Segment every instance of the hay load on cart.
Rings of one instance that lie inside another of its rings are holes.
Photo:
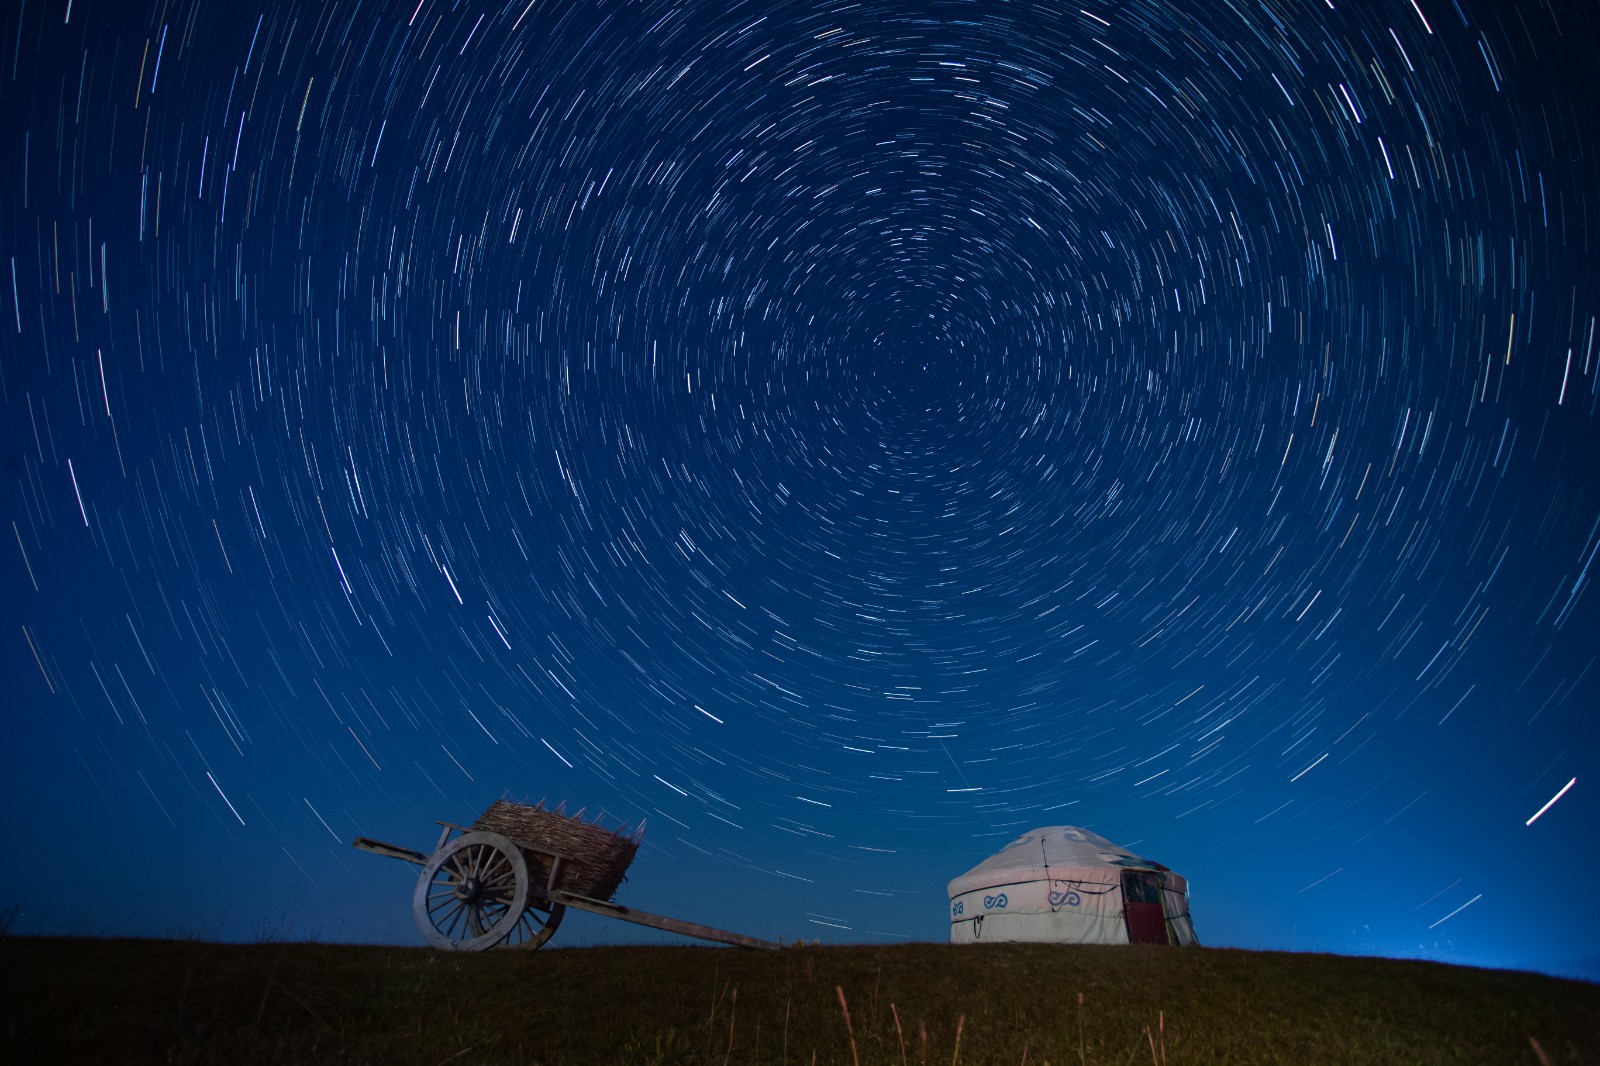
[[[548,882],[553,854],[566,857],[562,886],[577,894],[597,900],[611,900],[637,852],[644,833],[643,823],[630,834],[626,825],[609,831],[597,822],[582,822],[583,810],[570,816],[542,804],[531,806],[502,799],[494,802],[473,824],[472,830],[500,834],[515,842],[535,842],[536,847],[522,846],[531,879],[540,884]]]
[[[469,827],[441,821],[442,830],[432,854],[363,837],[356,838],[353,847],[422,866],[413,895],[413,917],[428,943],[446,950],[480,950],[500,946],[536,948],[549,941],[569,907],[694,937],[745,947],[770,948],[779,945],[744,935],[636,910],[611,901],[638,849],[644,830],[610,829],[557,809],[498,800]]]

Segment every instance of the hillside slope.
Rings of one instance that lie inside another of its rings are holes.
[[[806,947],[764,953],[697,947],[617,947],[453,955],[428,950],[317,944],[230,945],[176,941],[10,938],[0,942],[1,1061],[278,1062],[775,1063],[892,1063],[1531,1062],[1600,1062],[1600,986],[1523,973],[1380,959],[1203,949],[1037,945]]]

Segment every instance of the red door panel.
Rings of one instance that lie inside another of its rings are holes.
[[[1123,875],[1124,907],[1129,943],[1169,944],[1159,875],[1152,873],[1125,871]]]

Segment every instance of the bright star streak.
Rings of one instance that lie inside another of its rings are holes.
[[[1530,826],[1570,790],[1576,781],[1575,777],[1565,785],[1531,817],[1524,824]]]

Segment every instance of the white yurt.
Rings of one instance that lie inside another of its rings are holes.
[[[1190,914],[1187,880],[1158,863],[1143,858],[1086,829],[1069,826],[1054,826],[1031,830],[948,884],[952,943],[1015,942],[1198,945]]]

